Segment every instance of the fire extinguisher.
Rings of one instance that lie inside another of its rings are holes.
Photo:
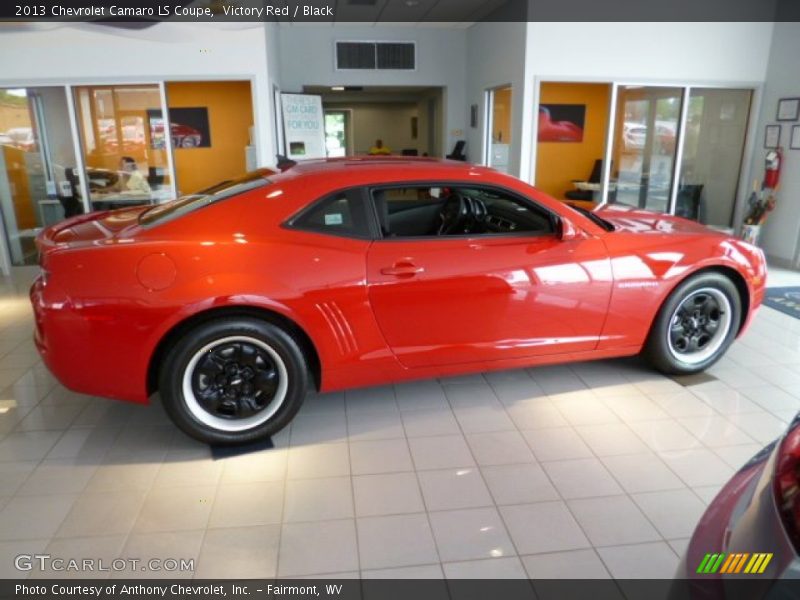
[[[765,168],[765,172],[763,184],[763,189],[774,189],[778,186],[782,161],[782,152],[780,148],[769,151],[766,155]]]

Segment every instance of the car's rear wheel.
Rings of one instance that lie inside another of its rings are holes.
[[[179,428],[195,439],[212,444],[237,444],[258,441],[275,433],[287,425],[299,409],[306,394],[309,377],[305,359],[297,342],[284,330],[270,323],[253,318],[237,317],[206,322],[191,330],[171,347],[160,371],[159,388],[166,411]]]
[[[723,355],[735,338],[741,321],[741,299],[736,286],[729,278],[719,272],[706,272],[687,279],[674,290],[663,304],[651,330],[645,349],[645,355],[655,367],[665,373],[683,375],[700,372],[712,365]]]

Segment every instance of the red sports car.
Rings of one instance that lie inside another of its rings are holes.
[[[682,218],[612,206],[591,213],[577,211],[513,177],[466,163],[412,158],[347,158],[303,162],[280,173],[264,170],[167,204],[76,216],[44,231],[38,239],[42,272],[30,291],[36,319],[35,340],[49,368],[70,390],[143,403],[158,390],[170,417],[190,436],[213,443],[242,443],[265,437],[284,427],[298,410],[309,387],[324,391],[426,377],[645,353],[655,367],[669,373],[695,373],[714,363],[743,329],[763,298],[766,272],[762,251]]]

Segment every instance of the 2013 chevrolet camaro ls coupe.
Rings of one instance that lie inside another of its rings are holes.
[[[174,422],[190,436],[212,443],[244,443],[268,436],[289,423],[310,387],[322,391],[474,371],[643,354],[665,373],[694,373],[713,364],[747,325],[764,294],[766,267],[761,250],[682,218],[611,205],[591,213],[575,210],[516,179],[482,167],[434,159],[354,158],[307,161],[280,172],[263,170],[166,204],[82,215],[45,230],[38,239],[42,272],[30,291],[36,319],[35,340],[48,367],[66,387],[84,393],[143,403],[157,391]]]

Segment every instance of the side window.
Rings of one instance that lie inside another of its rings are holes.
[[[415,237],[517,234],[546,235],[555,233],[555,218],[547,211],[510,193],[494,188],[437,185],[397,188],[378,188],[371,192],[383,237]]]
[[[296,229],[346,237],[371,238],[371,234],[362,189],[351,189],[335,193],[315,202],[290,221],[289,226]]]

